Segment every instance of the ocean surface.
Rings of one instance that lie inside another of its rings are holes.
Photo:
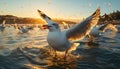
[[[46,38],[48,31],[49,30],[40,30],[39,28],[35,28],[27,33],[22,33],[18,30],[17,30],[12,27],[8,27],[2,33],[0,30],[0,69],[120,69],[120,34],[119,32],[109,31],[102,33],[102,35],[93,42],[85,41],[87,40],[80,41],[75,44],[77,48],[74,50],[68,53],[66,60],[63,59],[64,53],[65,52],[57,52],[57,57],[54,57],[54,53],[47,43]]]

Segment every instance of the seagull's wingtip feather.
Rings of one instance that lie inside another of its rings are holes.
[[[44,19],[48,18],[50,20],[52,19],[43,12],[38,9],[39,10],[37,10],[41,18],[42,17]]]
[[[40,13],[41,13],[43,12],[38,9],[37,11]]]
[[[37,9],[38,12],[41,12],[39,11],[41,10]]]
[[[100,5],[97,10],[91,15],[95,16],[100,16]]]

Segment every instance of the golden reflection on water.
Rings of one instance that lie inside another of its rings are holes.
[[[38,47],[40,48],[36,47],[38,48],[28,46],[27,49],[27,50],[25,49],[26,52],[28,50],[27,55],[31,54],[30,53],[30,50],[31,52],[34,48],[35,49],[37,50],[35,51],[40,50],[40,52],[44,52],[42,54],[38,54],[32,53],[32,56],[35,55],[36,55],[35,62],[37,62],[41,63],[41,65],[36,65],[28,64],[24,64],[32,69],[42,69],[40,68],[45,69],[60,68],[61,69],[72,69],[76,68],[77,62],[77,61],[81,59],[80,55],[79,57],[71,54],[71,52],[70,50],[65,61],[63,58],[65,54],[64,52],[57,52],[57,56],[55,58],[53,52],[54,51],[51,51],[49,46],[43,47]],[[42,65],[42,62],[44,64],[48,64],[46,65]],[[32,59],[34,58],[30,58]],[[24,52],[24,49],[23,50]]]

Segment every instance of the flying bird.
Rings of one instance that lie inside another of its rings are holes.
[[[74,40],[79,39],[79,40],[84,38],[85,36],[89,34],[92,29],[98,22],[100,14],[100,8],[98,8],[93,14],[80,23],[79,23],[75,26],[67,30],[63,31],[61,31],[59,24],[55,22],[48,16],[44,13],[42,11],[38,10],[38,12],[41,18],[47,22],[47,25],[43,25],[44,29],[48,29],[49,31],[47,36],[47,40],[48,44],[52,47],[54,51],[63,51],[63,52],[65,51],[64,59],[66,59],[66,54],[67,54],[69,49],[72,47],[73,43],[69,42],[72,40]]]

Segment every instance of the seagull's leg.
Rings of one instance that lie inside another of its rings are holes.
[[[57,55],[56,50],[54,50],[54,54],[55,54],[54,56],[56,59]]]
[[[68,52],[68,50],[67,51],[66,49],[65,54],[63,58],[64,58],[64,62],[66,60]]]
[[[54,56],[53,57],[53,61],[56,62],[57,62],[58,58],[57,60],[57,54],[55,49],[53,54]]]
[[[57,55],[56,50],[53,50],[53,58],[55,58],[56,60]]]
[[[54,50],[54,49],[50,47],[50,52],[53,54],[50,54],[54,57],[56,57],[56,50]]]

